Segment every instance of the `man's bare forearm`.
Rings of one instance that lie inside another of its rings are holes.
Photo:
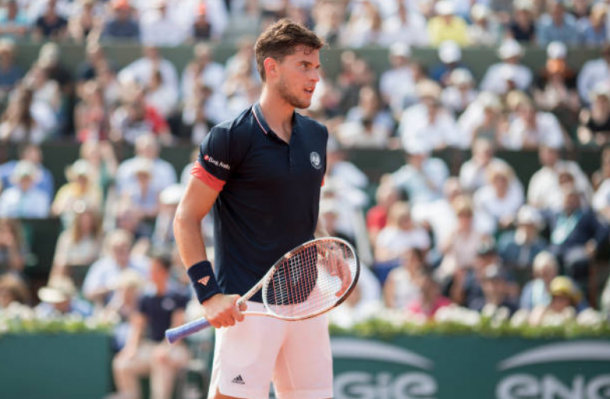
[[[201,230],[201,222],[200,220],[177,216],[174,222],[174,233],[177,247],[185,268],[188,268],[197,263],[208,259],[204,241]]]

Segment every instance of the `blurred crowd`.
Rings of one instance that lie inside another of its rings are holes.
[[[0,165],[0,311],[15,301],[35,307],[42,316],[102,314],[117,321],[115,336],[117,387],[124,392],[136,392],[135,377],[147,371],[157,376],[156,395],[165,398],[174,375],[188,360],[188,353],[159,346],[164,328],[200,315],[174,244],[172,221],[200,144],[213,125],[236,116],[259,98],[261,85],[253,52],[254,37],[269,23],[286,16],[308,25],[334,48],[343,48],[338,77],[321,76],[311,108],[300,111],[326,124],[331,134],[319,216],[331,234],[355,243],[365,266],[358,289],[333,317],[340,324],[350,324],[386,308],[431,319],[439,308],[456,305],[479,311],[520,312],[534,326],[558,316],[571,318],[591,306],[610,316],[610,280],[605,284],[610,248],[610,53],[607,1],[505,0],[360,0],[130,0],[1,0],[0,5],[0,146],[19,146],[18,157]],[[37,260],[22,220],[60,218],[62,229],[52,261],[48,279],[40,289],[28,278],[27,267]],[[374,181],[349,160],[349,151],[356,148],[403,150],[404,165]],[[80,159],[65,168],[67,183],[58,188],[44,162],[41,142],[77,141]],[[496,151],[537,151],[540,166],[529,181],[520,181],[513,165],[496,156]],[[497,56],[479,82],[462,59],[463,46],[491,47]],[[104,51],[107,43],[141,42],[142,56],[129,65],[119,65]],[[378,72],[352,49],[367,46],[386,46],[390,68]],[[178,170],[159,155],[163,146],[192,145],[194,150],[184,169]],[[593,147],[600,155],[599,170],[590,176],[565,155]],[[192,44],[193,58],[181,72],[158,48]],[[572,70],[567,61],[574,46],[598,48],[599,57],[587,61],[580,70]],[[86,55],[80,66],[63,65],[61,43],[84,43]],[[17,63],[20,41],[42,41],[37,61],[28,66]],[[454,171],[435,154],[444,149],[471,150],[471,157]],[[525,45],[545,48],[543,66],[535,71],[522,63]],[[439,64],[425,66],[413,56],[412,47],[431,46],[437,49]],[[236,53],[223,63],[215,59],[213,43],[236,43]],[[211,217],[201,224],[208,246],[213,244]],[[118,147],[134,146],[134,157],[124,157]]]

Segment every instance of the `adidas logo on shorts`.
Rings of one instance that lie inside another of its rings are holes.
[[[233,379],[232,382],[233,383],[243,385],[245,385],[245,383],[241,375],[239,375]]]

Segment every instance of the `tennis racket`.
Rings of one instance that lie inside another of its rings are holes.
[[[352,246],[344,240],[333,237],[316,239],[305,243],[287,253],[273,265],[261,280],[236,302],[238,308],[262,288],[262,297],[266,312],[251,312],[245,311],[243,315],[271,316],[279,319],[292,321],[308,319],[326,312],[342,303],[350,294],[357,283],[360,271],[359,261]],[[168,341],[173,343],[211,325],[204,317],[178,327],[167,330],[165,334]]]

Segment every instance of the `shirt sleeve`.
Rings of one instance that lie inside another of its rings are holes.
[[[197,160],[190,174],[202,181],[216,191],[220,192],[231,175],[232,168],[236,168],[236,163],[234,153],[239,149],[231,148],[231,135],[229,130],[221,128],[214,127],[206,137],[200,147],[200,152]]]

